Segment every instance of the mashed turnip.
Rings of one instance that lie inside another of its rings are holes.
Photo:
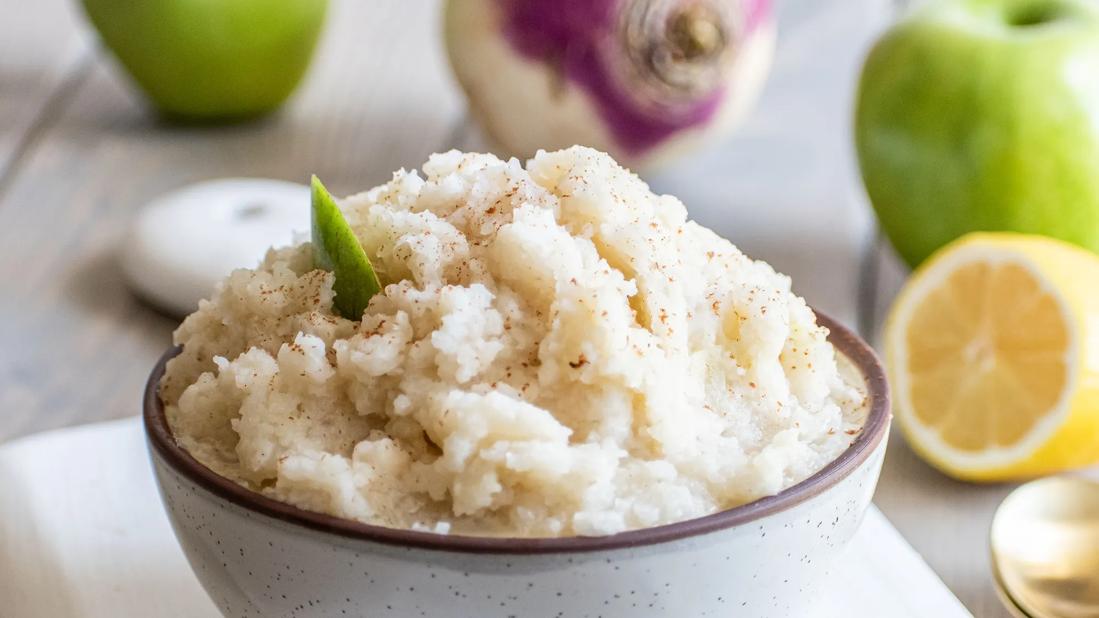
[[[370,303],[360,323],[333,313],[333,274],[313,269],[309,244],[272,250],[258,269],[236,271],[174,334],[184,351],[169,364],[161,391],[174,434],[182,446],[215,471],[262,493],[305,508],[375,524],[471,534],[522,536],[601,535],[701,516],[777,492],[811,475],[846,449],[865,418],[865,386],[838,358],[805,302],[790,291],[790,279],[751,259],[711,231],[687,220],[684,206],[673,197],[654,195],[643,182],[600,152],[578,147],[536,156],[528,164],[454,151],[432,156],[419,173],[401,171],[387,184],[343,200],[341,206],[386,286]]]

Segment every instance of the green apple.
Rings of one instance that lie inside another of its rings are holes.
[[[883,228],[903,259],[915,266],[936,249],[971,230],[1001,230],[1043,234],[1099,251],[1099,3],[1094,0],[945,0],[926,5],[895,26],[878,41],[867,58],[858,91],[855,130],[859,162],[866,189]]]
[[[334,306],[344,318],[360,321],[370,299],[383,288],[364,249],[340,210],[335,200],[315,175],[311,178],[311,210],[312,250],[315,267],[334,273],[335,278],[333,289],[335,293]]]
[[[276,109],[295,88],[308,66],[325,18],[327,0],[82,0],[87,13],[105,42],[141,89],[166,117],[187,121],[220,121],[256,116]]]

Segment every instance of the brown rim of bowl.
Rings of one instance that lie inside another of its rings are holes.
[[[163,355],[151,373],[145,391],[143,417],[147,436],[156,453],[174,470],[205,490],[244,509],[292,524],[346,538],[398,546],[461,553],[514,554],[547,554],[592,552],[653,545],[705,534],[749,523],[806,501],[840,482],[867,460],[886,435],[890,415],[889,390],[881,364],[872,349],[855,334],[819,312],[817,321],[830,330],[829,341],[857,367],[865,380],[870,400],[870,409],[862,432],[841,455],[809,478],[780,492],[734,508],[690,520],[604,536],[582,537],[525,538],[449,535],[372,525],[303,509],[265,496],[217,474],[196,460],[173,440],[158,391],[166,363],[180,351],[175,347]]]

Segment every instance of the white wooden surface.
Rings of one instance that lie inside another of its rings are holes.
[[[301,181],[316,171],[339,194],[385,181],[393,169],[419,165],[431,151],[479,142],[475,132],[463,128],[464,105],[449,76],[438,35],[436,0],[334,0],[325,38],[306,82],[287,108],[271,119],[241,126],[200,129],[165,127],[150,116],[111,59],[94,45],[75,0],[0,1],[0,289],[0,440],[50,428],[134,414],[147,369],[168,344],[173,322],[136,301],[124,288],[113,257],[127,221],[140,205],[161,192],[195,180],[232,175],[266,176]],[[796,289],[818,308],[853,326],[860,296],[881,313],[902,275],[885,251],[867,254],[874,228],[860,188],[850,144],[850,104],[860,59],[870,41],[890,20],[888,0],[780,0],[780,50],[762,101],[741,131],[724,146],[696,155],[648,178],[656,189],[681,196],[696,218],[793,277]],[[977,617],[1004,617],[990,585],[985,539],[990,512],[1007,487],[983,488],[953,483],[924,466],[895,435],[876,502]],[[865,269],[879,283],[860,287],[858,274]]]

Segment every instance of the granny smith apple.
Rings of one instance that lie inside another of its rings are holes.
[[[1048,235],[1099,251],[1099,3],[1094,0],[940,0],[922,7],[887,32],[874,46],[865,63],[857,97],[855,143],[865,186],[882,226],[901,256],[915,266],[939,247],[972,230],[1004,230]]]
[[[304,74],[314,50],[326,13],[327,0],[82,0],[87,13],[106,44],[141,89],[166,117],[191,121],[217,121],[255,116],[274,110],[289,96]]]
[[[364,249],[340,210],[335,200],[318,178],[314,175],[311,181],[311,212],[312,250],[315,267],[334,273],[334,307],[344,318],[360,321],[370,299],[383,288]]]

